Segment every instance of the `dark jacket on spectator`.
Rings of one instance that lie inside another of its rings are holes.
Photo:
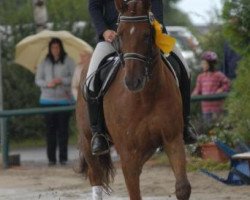
[[[225,42],[224,47],[224,63],[222,71],[228,78],[232,79],[236,78],[236,70],[238,63],[241,58],[229,45],[227,42]]]
[[[102,36],[105,30],[110,29],[116,31],[117,27],[117,23],[118,13],[115,6],[114,0],[89,0],[89,6],[88,4],[90,14],[96,30],[97,35],[99,40],[103,40],[103,36]],[[151,0],[151,5],[152,3],[151,9],[154,14],[155,18],[162,24],[163,24],[163,7],[162,0]]]

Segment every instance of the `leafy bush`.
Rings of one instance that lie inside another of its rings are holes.
[[[38,88],[34,85],[34,75],[27,70],[21,67],[14,64],[8,64],[6,63],[3,67],[4,102],[4,107],[6,110],[17,109],[21,109],[34,107],[38,107],[38,101],[40,92]],[[10,134],[11,139],[15,139],[17,140],[21,138],[24,139],[29,137],[34,138],[41,137],[44,132],[44,124],[42,116],[34,116],[30,117],[25,116],[21,117],[15,117],[8,121],[8,131]]]
[[[249,105],[250,100],[250,96],[249,83],[248,85],[250,74],[250,55],[245,56],[240,63],[237,73],[237,78],[233,83],[233,87],[229,97],[226,103],[228,112],[228,115],[225,121],[228,123],[232,124],[233,129],[231,131],[238,134],[243,137],[245,141],[250,142],[250,103]]]
[[[250,0],[239,0],[235,1],[231,0],[226,0],[225,3],[223,14],[225,20],[225,27],[224,32],[230,43],[240,54],[242,58],[238,66],[237,73],[237,77],[234,81],[232,86],[232,90],[228,99],[227,102],[228,117],[225,121],[231,124],[232,128],[231,133],[238,134],[243,137],[245,141],[250,142],[250,92],[249,88],[250,66],[250,4]]]
[[[249,46],[250,38],[250,4],[249,0],[225,0],[225,2],[223,12],[223,16],[225,20],[224,28],[225,34],[230,42],[231,45],[242,55],[249,54],[250,50],[250,44]]]

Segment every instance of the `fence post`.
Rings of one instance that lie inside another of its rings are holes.
[[[7,132],[7,118],[2,118],[1,139],[2,155],[2,161],[3,167],[4,169],[8,168],[9,164],[9,136]]]

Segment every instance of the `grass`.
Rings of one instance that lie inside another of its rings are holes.
[[[187,166],[187,170],[188,172],[197,171],[203,168],[208,170],[211,171],[224,170],[228,170],[229,168],[229,162],[225,163],[221,163],[210,160],[206,160],[196,157],[188,157]],[[170,165],[169,161],[166,154],[164,153],[158,153],[160,154],[155,154],[150,160],[151,165],[163,166]]]
[[[30,148],[38,147],[42,147],[46,146],[46,139],[44,138],[25,138],[27,139],[17,140],[11,140],[10,143],[10,148],[13,149]],[[76,145],[77,143],[77,136],[76,132],[72,133],[71,132],[69,139],[69,145]]]
[[[15,140],[11,140],[10,143],[10,149],[16,149],[27,148],[38,147],[42,147],[46,145],[46,143],[45,139],[41,138],[26,138],[28,139],[18,140],[20,141]]]
[[[206,169],[210,171],[227,170],[229,169],[229,162],[223,163],[216,162],[211,160],[206,160],[196,157],[191,157],[188,162],[187,167],[187,171],[196,171],[202,169]]]
[[[46,142],[45,133],[42,134],[45,136],[39,136],[36,138],[28,137],[30,138],[23,138],[21,137],[17,139],[11,139],[10,142],[10,148],[13,149],[27,148],[42,147],[46,146]],[[78,132],[76,126],[75,118],[73,117],[71,117],[69,124],[69,145],[76,145],[77,143],[77,134]],[[45,129],[44,131],[46,131]]]

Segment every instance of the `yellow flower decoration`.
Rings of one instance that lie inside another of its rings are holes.
[[[156,44],[164,53],[165,54],[169,54],[173,49],[175,45],[176,41],[176,39],[167,34],[162,32],[162,26],[155,18],[152,22],[152,24],[155,30],[156,34],[155,40]]]

